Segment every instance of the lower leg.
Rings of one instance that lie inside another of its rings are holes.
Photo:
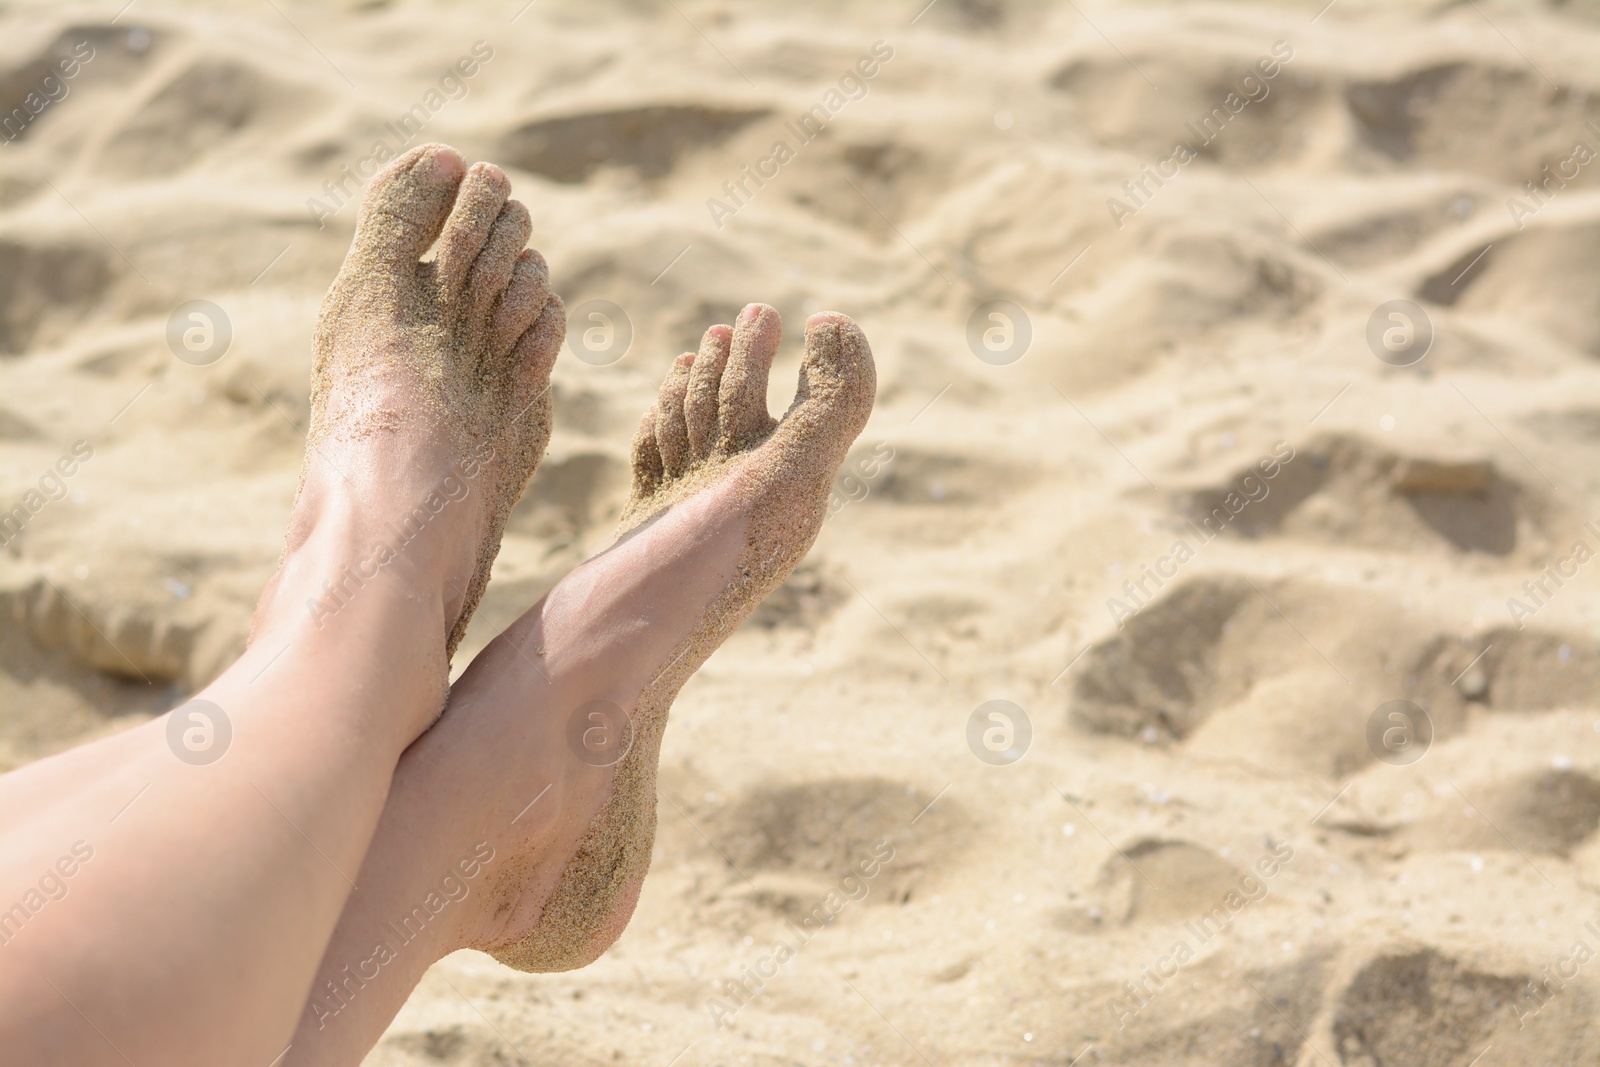
[[[169,736],[168,717],[0,778],[10,811],[20,795],[32,800],[27,816],[8,823],[0,874],[6,905],[24,903],[0,930],[7,967],[0,968],[0,1033],[18,1062],[44,1062],[46,1049],[77,1062],[223,1062],[260,1053],[263,1064],[280,1052],[378,821],[398,756],[442,702],[445,604],[422,602],[399,572],[368,588],[319,631],[303,603],[350,555],[351,542],[326,525],[289,558],[262,607],[255,641],[243,657],[179,713],[202,708],[189,739]],[[31,910],[27,894],[45,870],[70,868],[57,900]],[[64,771],[80,784],[65,792],[43,792]]]
[[[765,413],[766,370],[777,343],[776,313],[753,305],[735,330],[715,326],[693,361],[684,356],[662,390],[660,444],[654,427],[636,443],[631,529],[615,546],[584,564],[481,653],[456,684],[442,719],[405,753],[364,867],[321,966],[286,1064],[354,1064],[373,1046],[431,962],[461,947],[483,948],[515,966],[556,970],[592,960],[619,935],[634,906],[653,832],[653,771],[666,708],[680,683],[802,557],[819,527],[833,474],[871,406],[872,367],[864,339],[842,316],[819,316],[812,324],[800,400],[780,425]],[[625,753],[612,743],[618,727],[632,725]]]
[[[548,436],[548,377],[566,318],[536,254],[523,251],[530,220],[494,167],[472,167],[443,146],[423,146],[396,160],[374,179],[357,225],[356,240],[318,319],[307,465],[279,571],[263,596],[248,652],[184,708],[113,739],[0,778],[0,811],[8,815],[0,864],[0,1042],[17,1062],[272,1063],[283,1051],[369,845],[401,753],[435,718],[446,692],[448,656],[487,577],[505,520]],[[421,261],[438,238],[438,256]]]
[[[573,572],[476,658],[453,688],[444,716],[402,756],[373,843],[315,979],[286,1065],[355,1063],[373,1046],[431,963],[462,947],[492,948],[532,925],[609,790],[616,748],[613,739],[592,735],[586,748],[582,730],[623,732],[626,716],[674,645],[728,582],[730,566],[744,540],[744,516],[707,498],[694,499]],[[620,932],[623,914],[615,931],[601,931],[589,954],[596,955]],[[588,706],[603,709],[597,721],[581,715]]]

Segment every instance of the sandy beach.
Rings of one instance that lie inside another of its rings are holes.
[[[119,1],[0,9],[0,520],[0,772],[150,719],[208,683],[245,645],[253,603],[277,562],[306,442],[313,320],[350,241],[362,185],[384,159],[431,140],[506,169],[570,314],[548,456],[515,512],[456,671],[575,564],[610,544],[627,491],[629,438],[673,358],[756,299],[778,307],[788,326],[769,405],[789,406],[806,315],[835,308],[859,322],[877,357],[878,403],[838,482],[830,518],[807,560],[683,689],[664,737],[656,852],[632,926],[598,963],[575,973],[529,976],[463,951],[432,968],[367,1064],[915,1065],[1067,1064],[1427,1067],[1600,1065],[1600,8],[1584,3],[1035,4],[997,0],[819,5],[492,3],[193,4]]]

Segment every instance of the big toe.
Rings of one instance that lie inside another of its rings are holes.
[[[801,447],[807,455],[834,461],[842,457],[867,423],[875,399],[876,375],[870,347],[860,328],[848,317],[836,312],[821,312],[810,317],[806,324],[806,346],[794,402],[780,424],[776,435]]]
[[[415,149],[389,163],[373,180],[362,202],[351,257],[389,270],[414,265],[440,235],[466,170],[464,159],[454,149],[442,144],[428,144]]]

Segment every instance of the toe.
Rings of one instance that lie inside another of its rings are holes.
[[[565,336],[566,310],[560,297],[551,293],[536,318],[515,342],[505,368],[504,392],[510,404],[508,430],[519,451],[515,466],[523,472],[523,484],[532,473],[548,442],[552,426],[551,372]]]
[[[734,452],[750,448],[765,438],[775,424],[767,409],[766,399],[769,370],[781,337],[781,320],[776,309],[764,304],[750,304],[742,311],[734,327],[730,350],[718,393],[719,446]]]
[[[489,351],[491,359],[500,360],[508,354],[546,309],[550,299],[548,269],[543,258],[536,250],[523,250],[515,262],[512,277],[491,314],[489,330]]]
[[[510,193],[510,181],[502,171],[491,163],[474,163],[461,183],[454,207],[439,239],[435,263],[435,275],[444,299],[454,300],[466,284],[469,273],[485,243]]]
[[[684,404],[684,410],[689,449],[696,460],[708,457],[718,441],[718,394],[732,339],[732,329],[725,325],[716,325],[707,330],[691,367]]]
[[[430,143],[413,150],[391,162],[373,180],[362,201],[351,256],[391,268],[415,264],[440,235],[466,168],[461,156],[448,146]]]
[[[647,498],[657,490],[663,479],[663,464],[655,434],[655,413],[651,411],[644,414],[634,437],[631,448],[631,457],[633,476],[632,499],[639,500]]]
[[[505,202],[467,277],[460,313],[469,332],[473,334],[487,328],[489,314],[498,298],[512,279],[520,253],[526,245],[531,232],[531,217],[526,207],[516,200]]]
[[[660,390],[654,420],[655,436],[665,476],[670,478],[680,474],[688,468],[691,457],[684,414],[684,402],[694,356],[686,353],[677,357]]]
[[[774,437],[796,446],[803,455],[837,465],[866,424],[875,398],[875,369],[868,341],[852,320],[837,312],[822,312],[807,320],[805,355],[802,362],[795,399]]]

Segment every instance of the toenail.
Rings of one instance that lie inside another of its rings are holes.
[[[806,321],[805,326],[807,330],[823,324],[838,322],[838,314],[834,312],[824,311],[812,314]]]
[[[762,306],[758,303],[752,303],[745,306],[738,318],[739,323],[747,323],[755,321],[759,315]]]
[[[431,154],[429,162],[429,176],[433,178],[445,178],[451,174],[464,171],[465,167],[464,161],[454,149],[447,146],[442,146]]]

